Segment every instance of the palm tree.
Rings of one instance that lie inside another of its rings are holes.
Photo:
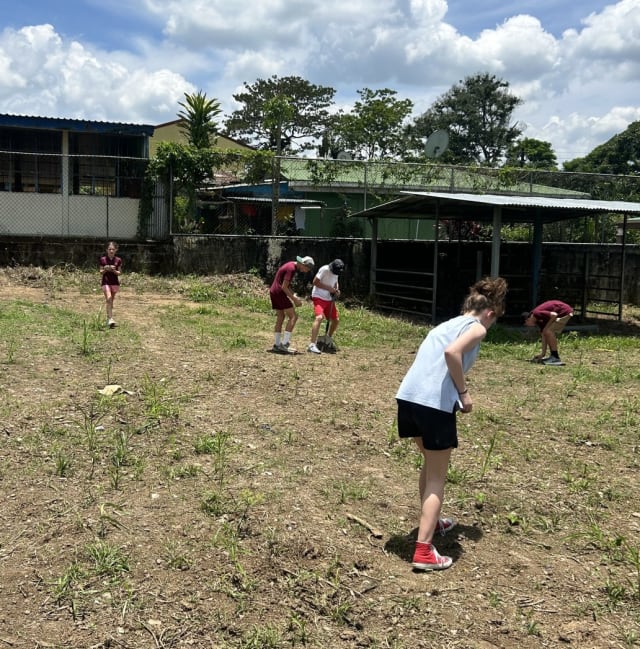
[[[177,114],[182,121],[181,128],[188,138],[188,143],[198,149],[209,148],[212,144],[211,139],[215,136],[218,130],[214,118],[222,112],[219,101],[207,98],[205,93],[199,91],[195,94],[185,93],[185,101],[178,104],[184,109]]]

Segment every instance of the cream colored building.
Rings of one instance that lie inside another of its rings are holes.
[[[155,126],[154,133],[149,139],[149,157],[154,157],[160,142],[172,142],[176,143],[187,144],[187,138],[180,126],[181,120],[177,119],[166,123]],[[214,148],[225,149],[233,149],[245,151],[255,150],[253,148],[242,143],[219,134],[213,144]]]

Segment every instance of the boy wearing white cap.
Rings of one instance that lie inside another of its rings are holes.
[[[312,271],[315,265],[313,258],[309,256],[297,256],[295,261],[286,262],[277,271],[270,289],[270,298],[272,307],[276,312],[276,321],[274,331],[274,339],[273,352],[288,354],[297,352],[290,345],[291,335],[298,318],[295,308],[302,305],[302,301],[293,291],[291,287],[292,278],[296,272],[307,273]],[[281,333],[285,318],[287,318],[284,335]]]

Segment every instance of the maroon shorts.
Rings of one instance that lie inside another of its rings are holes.
[[[270,292],[271,305],[274,310],[286,310],[292,308],[294,306],[288,296],[282,291],[278,291],[276,292]]]

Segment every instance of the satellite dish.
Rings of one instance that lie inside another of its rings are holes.
[[[430,135],[425,145],[425,153],[428,158],[438,158],[445,152],[448,146],[449,138],[448,133],[444,130],[437,130]]]
[[[340,160],[352,160],[352,156],[349,152],[342,150],[344,151],[340,151],[337,155],[337,159]]]

